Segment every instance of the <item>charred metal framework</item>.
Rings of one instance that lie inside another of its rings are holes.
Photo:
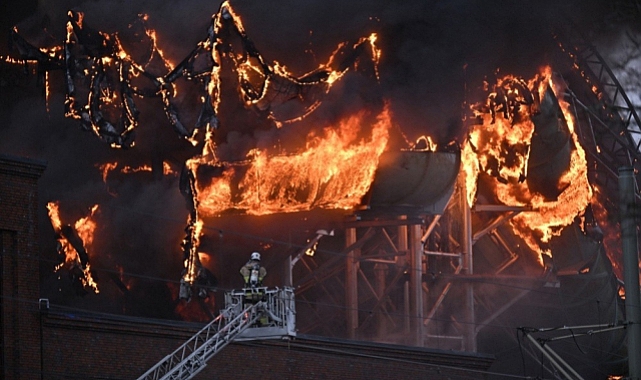
[[[426,214],[407,214],[390,212],[383,216],[359,212],[345,221],[346,247],[339,256],[319,264],[313,257],[302,257],[307,272],[295,285],[299,299],[307,300],[310,288],[320,289],[331,302],[342,303],[345,310],[338,310],[330,317],[311,310],[316,322],[301,325],[302,331],[315,331],[337,335],[343,334],[354,339],[368,339],[414,345],[475,351],[478,333],[531,293],[528,286],[506,293],[501,300],[474,293],[474,283],[492,277],[514,284],[534,284],[538,287],[555,289],[561,284],[553,262],[544,262],[544,271],[537,276],[509,275],[509,271],[523,255],[507,229],[506,223],[527,208],[479,203],[470,210],[459,183],[446,208]],[[619,166],[633,166],[637,189],[640,183],[639,162],[641,143],[640,119],[632,103],[610,68],[592,45],[574,30],[567,30],[559,44],[575,67],[564,79],[568,85],[564,98],[571,106],[580,140],[588,155],[590,184],[600,186],[610,204],[606,206],[612,211],[618,197],[617,170]],[[491,262],[492,272],[474,273],[474,246],[485,253],[484,260]],[[621,305],[614,305],[609,318],[617,318]],[[344,326],[344,332],[327,328],[328,324]],[[608,286],[614,293],[608,296],[616,297],[616,285],[608,281]],[[568,269],[563,275],[580,274],[573,269]],[[586,241],[600,237],[589,232]],[[533,360],[540,361],[535,353],[527,352]],[[449,306],[454,302],[463,307],[453,309]],[[443,323],[453,327],[448,331],[442,328]],[[473,226],[470,218],[474,213],[476,222]],[[601,253],[590,253],[598,257]]]
[[[475,306],[474,292],[471,283],[455,289],[453,276],[474,275],[472,249],[475,240],[489,233],[499,234],[493,230],[518,212],[512,208],[505,210],[508,216],[495,219],[481,231],[472,232],[471,213],[462,182],[456,181],[456,190],[445,195],[449,202],[439,213],[431,215],[375,215],[365,210],[345,219],[346,248],[338,256],[319,265],[313,257],[304,256],[301,260],[308,274],[295,282],[298,298],[307,300],[309,288],[319,289],[334,302],[344,302],[344,313],[339,309],[331,316],[314,313],[316,322],[303,324],[310,331],[320,330],[335,335],[341,332],[327,330],[327,320],[340,324],[340,318],[345,317],[345,335],[352,339],[368,339],[416,346],[450,348],[463,351],[476,351],[476,337],[478,330],[474,312]],[[448,311],[445,301],[447,297],[455,297],[464,307]],[[505,268],[515,261],[516,255],[505,245],[507,250],[501,268]],[[442,327],[444,323],[455,327],[446,333]],[[455,220],[454,215],[469,215],[461,220]],[[343,297],[335,291],[343,287]],[[495,313],[495,317],[507,308]]]
[[[65,86],[65,116],[79,121],[83,130],[90,131],[113,148],[133,148],[139,113],[136,99],[156,97],[161,99],[166,117],[178,135],[194,144],[202,143],[202,154],[185,162],[180,183],[189,214],[182,245],[185,269],[181,279],[180,298],[190,299],[196,285],[201,295],[206,294],[211,273],[201,265],[197,250],[202,225],[197,212],[198,198],[195,173],[201,164],[223,170],[225,164],[217,159],[213,132],[219,127],[218,108],[220,102],[221,70],[228,65],[237,76],[238,89],[246,107],[255,109],[279,126],[304,119],[320,105],[323,95],[349,70],[361,69],[370,70],[378,80],[378,65],[379,52],[375,45],[376,34],[348,43],[340,43],[326,63],[301,76],[294,76],[276,62],[269,62],[263,57],[247,34],[240,19],[235,13],[228,1],[224,1],[214,15],[206,35],[182,61],[172,68],[164,59],[153,37],[144,25],[144,16],[140,19],[151,44],[143,63],[137,62],[126,52],[122,38],[117,34],[110,34],[94,30],[83,21],[83,13],[68,11],[67,35],[61,47],[48,49],[35,47],[19,34],[16,28],[11,31],[10,43],[19,56],[17,62],[37,64],[38,82],[45,82],[50,71],[60,70],[64,72]],[[200,94],[200,112],[194,127],[188,127],[182,121],[176,100],[176,83],[182,79],[195,83]],[[284,112],[278,107],[292,100],[297,100],[302,105],[295,110]],[[361,58],[368,54],[373,65],[367,65]],[[88,257],[82,251],[76,248],[81,257]],[[84,271],[88,260],[81,262]],[[206,132],[197,136],[200,129]]]
[[[313,288],[335,304],[343,303],[345,308],[335,310],[334,315],[321,314],[314,310],[306,310],[314,321],[305,327],[311,332],[318,328],[327,334],[341,334],[334,329],[328,329],[328,321],[345,327],[345,335],[352,339],[370,339],[417,346],[436,347],[441,346],[470,351],[476,351],[473,289],[471,285],[456,293],[467,307],[454,311],[456,329],[445,335],[438,325],[444,299],[452,289],[450,281],[434,284],[434,278],[443,274],[434,272],[438,266],[445,266],[448,273],[455,275],[473,273],[471,219],[460,164],[459,152],[443,152],[409,151],[383,159],[388,163],[379,169],[366,207],[345,220],[345,249],[338,255],[322,263],[312,257],[302,256],[306,275],[294,282],[298,297],[304,301],[313,296],[309,290]],[[398,168],[417,174],[417,178],[398,177]],[[469,216],[461,222],[450,217],[454,214]],[[376,191],[387,186],[397,187],[387,192]]]
[[[561,49],[569,55],[576,70],[580,75],[567,79],[570,86],[564,97],[571,105],[578,127],[578,132],[584,148],[589,155],[591,183],[601,185],[613,205],[617,205],[618,189],[618,168],[624,166],[634,167],[637,189],[641,183],[640,163],[641,153],[641,120],[635,107],[604,58],[576,26],[568,24],[566,28],[558,31],[557,39]]]
[[[44,83],[49,72],[59,70],[64,72],[66,91],[65,109],[67,117],[79,120],[83,129],[91,132],[115,148],[133,147],[139,112],[135,98],[161,98],[166,117],[175,130],[182,138],[193,140],[200,129],[207,129],[207,139],[218,126],[218,106],[220,102],[220,71],[225,64],[233,65],[236,70],[239,90],[246,104],[265,114],[278,125],[303,119],[320,105],[320,96],[349,69],[355,67],[360,56],[370,48],[370,53],[376,63],[379,54],[374,44],[377,36],[364,37],[354,43],[341,43],[328,61],[317,69],[298,77],[292,75],[276,62],[270,63],[261,54],[247,35],[240,19],[234,12],[230,4],[226,0],[214,15],[206,36],[192,51],[173,68],[167,64],[149,31],[145,29],[151,44],[148,55],[141,63],[135,61],[126,51],[119,35],[93,30],[84,23],[82,13],[68,11],[67,36],[62,46],[49,49],[34,47],[13,28],[9,43],[19,55],[18,62],[37,62],[38,83]],[[201,109],[194,127],[187,127],[182,120],[175,99],[177,81],[182,78],[197,84],[201,93]],[[280,115],[276,109],[280,105],[293,99],[305,100],[305,106],[295,115]],[[377,68],[373,67],[374,73],[378,75]]]

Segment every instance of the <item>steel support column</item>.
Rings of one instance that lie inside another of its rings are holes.
[[[421,242],[422,233],[420,225],[409,225],[411,246],[410,253],[410,300],[411,304],[410,309],[410,315],[412,330],[412,335],[411,344],[418,346],[424,346],[423,318],[424,316],[422,283],[423,267],[422,263],[423,251],[423,245]]]
[[[403,287],[404,291],[404,312],[405,316],[404,321],[404,328],[405,332],[408,337],[412,330],[411,326],[410,309],[410,301],[409,282],[405,282]],[[406,225],[399,225],[397,229],[397,248],[399,251],[408,252],[407,227]],[[410,258],[406,255],[398,258],[397,263],[400,266],[404,266]],[[405,216],[401,216],[398,218],[403,220],[408,218]]]
[[[383,304],[384,300],[386,297],[386,278],[388,270],[388,265],[379,263],[374,265],[374,271],[376,278],[376,292],[379,299],[377,306],[380,304],[381,306],[378,311],[374,311],[378,314],[376,317],[376,334],[379,339],[384,339],[386,332],[386,327],[385,310]]]
[[[635,197],[636,193],[633,167],[620,167],[619,172],[619,180],[621,223],[621,237],[623,253],[625,290],[626,319],[629,324],[627,328],[628,334],[628,348],[629,380],[641,380],[641,302],[639,284],[639,269],[637,227],[635,221],[636,211]]]
[[[459,181],[459,200],[461,208],[463,212],[463,227],[462,248],[462,273],[469,275],[473,274],[473,236],[472,227],[471,210],[467,200],[467,194],[465,184],[465,176],[461,175]],[[476,331],[474,305],[474,290],[472,282],[465,283],[464,316],[463,326],[464,345],[465,351],[476,352],[477,348],[476,341]]]
[[[360,257],[360,248],[355,248],[347,253],[346,260],[345,300],[346,304],[346,322],[348,337],[352,339],[356,339],[356,330],[358,327],[358,274],[360,267],[359,259]],[[348,247],[357,242],[357,233],[356,228],[348,228],[346,231],[346,246]]]

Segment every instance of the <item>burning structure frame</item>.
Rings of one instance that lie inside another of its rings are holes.
[[[454,175],[446,180],[451,186],[432,202],[433,208],[415,214],[389,208],[382,216],[369,210],[357,210],[352,218],[345,221],[346,231],[345,257],[329,260],[319,265],[311,257],[300,258],[309,274],[299,281],[296,292],[305,299],[307,290],[315,286],[331,297],[337,287],[344,293],[346,335],[352,338],[364,337],[374,331],[375,339],[388,339],[390,327],[399,325],[396,314],[402,314],[405,343],[422,346],[448,340],[444,346],[471,351],[477,350],[477,336],[484,327],[499,317],[528,294],[528,290],[517,291],[498,307],[475,294],[473,282],[485,278],[474,271],[474,251],[477,245],[489,244],[496,248],[492,276],[500,275],[516,264],[522,256],[502,230],[508,222],[529,209],[525,206],[510,206],[482,203],[470,208],[463,180]],[[199,270],[197,243],[200,232],[195,171],[205,157],[208,164],[218,165],[215,152],[208,144],[210,136],[217,127],[218,73],[225,57],[233,62],[239,75],[239,84],[248,106],[268,111],[275,123],[285,123],[294,119],[279,119],[269,105],[309,95],[310,101],[298,117],[305,117],[319,105],[312,89],[315,85],[323,92],[356,62],[356,56],[370,45],[373,58],[378,56],[371,37],[338,48],[323,69],[295,78],[289,75],[281,67],[268,65],[247,37],[240,21],[225,3],[214,17],[207,37],[178,65],[162,76],[151,75],[149,70],[126,59],[117,39],[82,27],[82,17],[74,12],[69,14],[69,35],[64,47],[64,60],[55,58],[58,52],[42,53],[15,34],[13,40],[23,59],[38,61],[43,67],[40,71],[64,69],[67,80],[67,111],[70,116],[79,119],[84,127],[115,147],[132,147],[137,112],[133,96],[161,96],[166,115],[181,137],[193,138],[199,128],[207,128],[203,154],[190,162],[183,173],[182,190],[186,197],[190,211],[184,249],[186,270],[183,280],[192,285]],[[599,186],[611,199],[615,199],[616,168],[623,165],[635,167],[639,184],[639,118],[630,101],[603,59],[574,29],[559,32],[560,44],[581,71],[567,79],[570,84],[562,96],[570,104],[581,142],[588,155],[590,183]],[[200,115],[194,129],[190,131],[181,123],[174,102],[173,82],[181,77],[199,82],[205,93]],[[432,328],[445,306],[445,300],[451,293],[463,299],[461,309],[449,313],[446,320],[457,328],[451,333]],[[542,255],[545,273],[527,279],[541,286],[558,286],[558,275],[564,275],[554,263],[547,263]],[[220,39],[220,32],[224,25],[230,26],[242,45],[240,59]],[[101,108],[108,102],[107,98],[120,99],[122,124],[116,124],[108,120]],[[495,119],[499,108],[509,116],[520,106],[530,106],[533,102],[502,103],[494,99],[491,110]],[[76,102],[78,76],[91,82],[86,105]],[[109,67],[117,70],[121,95],[115,95],[107,81]],[[152,84],[152,90],[146,90],[133,85],[139,74]],[[570,267],[571,275],[580,275],[586,266]],[[471,216],[491,212],[493,217],[479,217],[475,226]],[[86,55],[83,59],[74,58],[74,49],[84,50]],[[431,271],[430,268],[445,264],[450,266],[447,271]],[[402,294],[402,302],[391,302],[391,294]],[[204,69],[197,69],[200,57],[205,57]],[[463,283],[462,291],[453,291],[456,282]],[[514,81],[521,92],[528,87]],[[502,280],[517,280],[507,274]],[[436,276],[445,280],[435,285]],[[336,278],[344,272],[344,282]],[[364,263],[373,267],[364,271]]]

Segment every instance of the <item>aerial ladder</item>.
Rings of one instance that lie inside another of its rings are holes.
[[[265,287],[250,287],[225,293],[225,306],[218,316],[173,352],[165,357],[137,380],[184,380],[191,379],[205,367],[208,361],[228,344],[233,341],[243,341],[263,339],[286,339],[296,336],[294,291],[291,287],[269,289]]]

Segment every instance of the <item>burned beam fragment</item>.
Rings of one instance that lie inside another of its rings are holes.
[[[540,103],[538,112],[531,116],[532,121],[535,127],[531,142],[528,164],[527,182],[530,189],[542,195],[549,200],[556,200],[568,184],[560,184],[561,175],[569,169],[572,150],[574,149],[567,123],[564,117],[558,101],[551,87],[548,86]]]
[[[89,257],[85,249],[84,244],[82,240],[78,235],[74,228],[69,225],[63,225],[59,232],[60,236],[67,240],[78,254],[79,260],[83,270],[86,269],[89,262]],[[64,255],[64,252],[61,253]]]

